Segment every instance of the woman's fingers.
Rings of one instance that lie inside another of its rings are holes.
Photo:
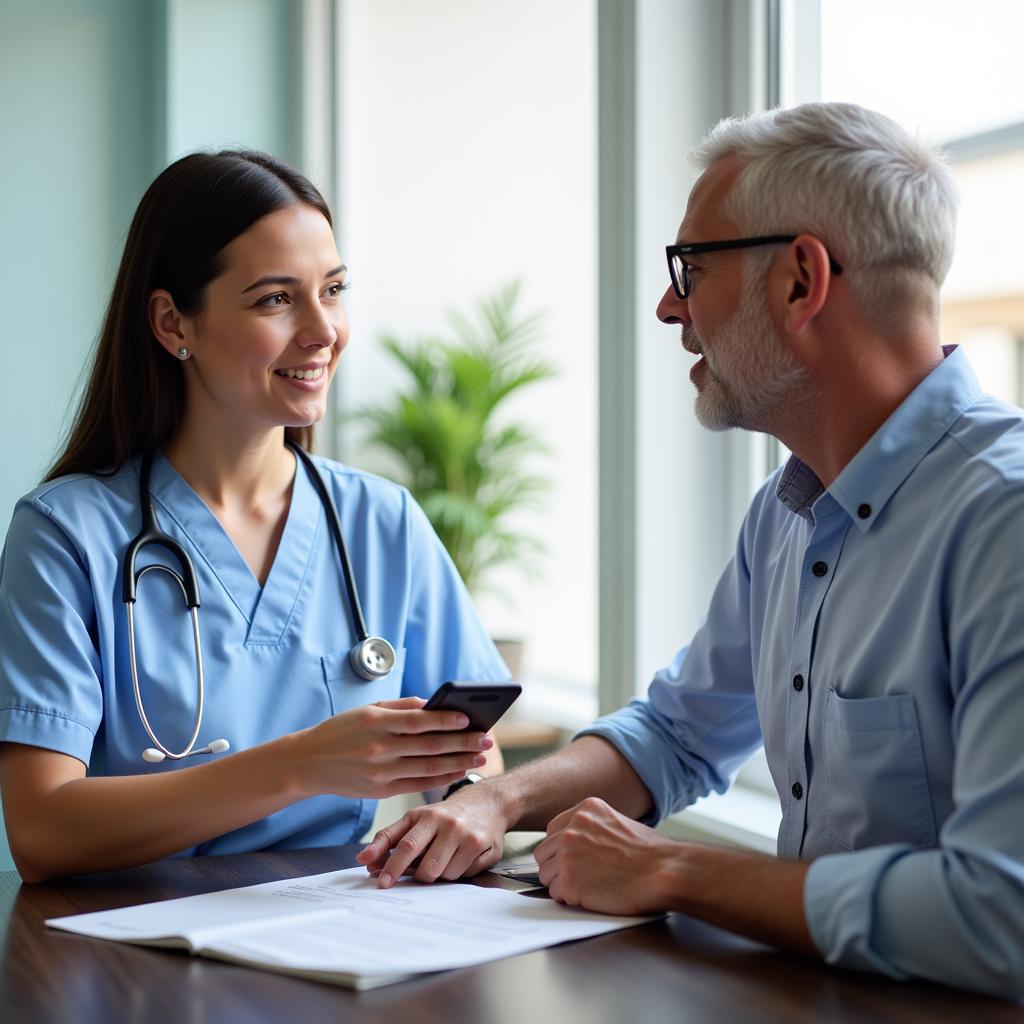
[[[474,768],[482,767],[486,762],[486,757],[479,753],[458,753],[449,755],[433,756],[409,756],[396,759],[393,763],[396,778],[410,779],[414,778],[427,780],[431,782],[427,789],[437,786],[436,776],[458,773],[458,778]]]
[[[330,792],[376,798],[419,790],[432,789],[463,777],[467,771],[483,767],[488,761],[484,752],[494,746],[493,739],[480,731],[466,732],[467,717],[460,712],[423,712],[422,699],[413,697],[366,706],[337,714],[304,734],[308,756],[303,760],[310,774],[306,786],[311,793]]]
[[[422,708],[426,702],[423,698],[412,696],[407,697],[380,701],[376,702],[374,706],[394,710],[402,710]]]
[[[477,754],[491,749],[494,745],[494,740],[485,733],[445,732],[437,732],[412,735],[391,736],[387,742],[388,756],[405,758],[419,756],[435,756],[451,754]]]
[[[464,713],[455,711],[425,711],[418,709],[397,709],[384,709],[398,713],[388,715],[384,725],[391,732],[403,734],[415,734],[442,731],[456,731],[466,729],[469,725],[469,719]]]

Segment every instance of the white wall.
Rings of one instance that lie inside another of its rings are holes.
[[[77,395],[78,384],[102,315],[132,209],[150,173],[146,126],[148,95],[144,69],[149,14],[130,0],[116,0],[100,5],[83,0],[19,0],[0,11],[0,146],[0,308],[4,309],[0,343],[8,370],[0,380],[0,434],[4,439],[0,462],[0,535],[4,536],[17,499],[37,484],[53,459]],[[0,871],[12,867],[0,819]]]
[[[37,3],[17,2],[5,8],[0,23],[0,87],[7,101],[0,105],[0,172],[4,184],[0,198],[0,300],[4,313],[1,341],[9,370],[0,382],[0,425],[4,439],[0,485],[0,534],[5,533],[16,500],[37,483],[53,459],[78,382],[98,327],[131,213],[150,170],[145,132],[148,95],[143,75],[147,18],[130,0],[98,5],[81,0],[41,0]]]
[[[593,0],[522,0],[515,4],[461,0],[351,0],[343,5],[340,211],[337,220],[342,255],[351,269],[351,340],[336,381],[343,407],[359,406],[394,380],[375,343],[385,328],[407,339],[444,327],[446,309],[466,306],[517,276],[524,280],[524,309],[545,311],[543,353],[561,367],[560,379],[525,396],[514,411],[536,423],[555,449],[547,468],[558,483],[544,514],[523,524],[545,535],[551,551],[541,582],[531,582],[510,571],[500,581],[512,604],[485,597],[477,604],[493,633],[528,637],[527,673],[596,680],[596,130],[595,5]],[[351,434],[343,437],[342,457],[357,466],[380,468]]]
[[[0,433],[6,439],[0,454],[0,531],[5,533],[16,500],[35,485],[51,463],[73,412],[109,295],[132,213],[148,183],[170,158],[189,148],[244,143],[292,160],[294,62],[290,35],[294,12],[290,0],[220,0],[215,6],[195,0],[103,0],[6,0],[0,7],[0,137],[0,306],[4,311],[0,340],[9,370],[0,381]],[[0,871],[11,865],[0,821]]]

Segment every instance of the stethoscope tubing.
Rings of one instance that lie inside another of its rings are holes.
[[[167,758],[174,760],[183,759],[191,754],[196,743],[202,722],[205,692],[202,653],[198,619],[198,605],[189,608],[192,623],[197,674],[197,699],[196,714],[192,734],[184,749],[178,753],[173,752],[164,746],[157,737],[147,717],[142,697],[137,667],[134,622],[134,602],[125,602],[128,621],[129,656],[134,695],[139,716],[146,732],[156,748]],[[137,581],[148,571],[155,569],[164,571],[178,582],[183,594],[187,598],[184,582],[178,574],[164,566],[154,564],[143,568],[138,574]]]
[[[147,452],[142,458],[139,481],[142,522],[140,531],[127,546],[123,559],[123,597],[127,614],[129,657],[134,697],[141,722],[154,747],[143,754],[146,761],[180,760],[193,754],[219,752],[229,748],[229,743],[221,738],[202,750],[194,750],[201,729],[205,699],[205,686],[198,614],[200,603],[197,577],[191,558],[181,545],[158,527],[149,487],[153,455]],[[196,715],[190,740],[180,752],[173,752],[158,740],[145,711],[137,665],[134,610],[138,597],[138,584],[146,573],[155,570],[163,571],[176,580],[191,616],[196,663],[197,695]],[[368,634],[336,506],[312,460],[300,446],[289,440],[285,441],[306,470],[319,496],[342,567],[353,628],[358,638],[349,655],[349,661],[359,677],[367,681],[383,677],[393,668],[396,659],[394,649],[386,639]],[[150,545],[162,547],[178,561],[181,574],[168,566],[154,563],[136,571],[138,553]]]
[[[345,541],[340,528],[340,521],[334,502],[313,462],[301,446],[290,440],[286,440],[286,444],[304,466],[325,510],[327,520],[340,560],[349,600],[349,606],[353,622],[353,627],[360,642],[369,638]]]

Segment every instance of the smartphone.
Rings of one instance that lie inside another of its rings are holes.
[[[469,717],[468,731],[488,732],[521,694],[521,686],[516,683],[487,683],[459,681],[449,681],[441,685],[428,700],[423,710],[437,710],[460,711]]]

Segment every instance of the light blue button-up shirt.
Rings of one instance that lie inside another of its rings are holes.
[[[826,490],[807,465],[794,458],[757,493],[745,518],[736,551],[715,590],[706,619],[689,645],[653,681],[648,696],[585,730],[611,740],[636,769],[654,798],[653,821],[729,784],[731,776],[762,742],[783,809],[777,849],[782,857],[813,859],[803,896],[809,927],[826,960],[897,976],[914,975],[1016,997],[1024,995],[1024,412],[982,394],[962,350],[949,350],[946,359],[914,390]]]
[[[270,572],[262,587],[212,512],[162,455],[152,465],[151,493],[159,525],[189,552],[198,578],[206,696],[198,747],[224,736],[236,752],[307,727],[354,707],[407,695],[428,696],[446,679],[505,680],[508,672],[476,616],[464,586],[434,531],[407,491],[383,479],[318,458],[314,459],[338,511],[368,629],[394,644],[397,664],[387,676],[371,681],[360,680],[349,664],[349,651],[356,641],[338,557],[314,483],[298,465],[286,525]],[[127,619],[122,597],[122,557],[141,524],[137,459],[112,476],[71,475],[42,485],[17,504],[0,562],[0,739],[62,752],[86,763],[89,775],[128,775],[180,770],[202,758],[147,764],[140,755],[151,744],[137,713],[129,664]],[[153,729],[165,745],[180,751],[191,733],[196,709],[195,657],[191,621],[176,583],[164,573],[149,573],[140,583],[134,620],[141,690]],[[322,794],[181,852],[188,855],[306,847],[359,841],[372,822],[377,801]],[[139,567],[154,561],[177,566],[160,548],[148,547],[139,556]]]

